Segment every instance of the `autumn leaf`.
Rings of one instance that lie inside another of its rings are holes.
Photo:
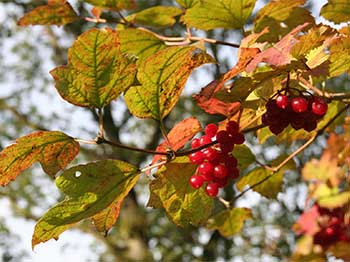
[[[217,28],[234,29],[239,29],[243,27],[247,20],[250,16],[254,8],[256,0],[219,0],[215,1],[207,0],[203,0],[189,9],[187,9],[185,14],[183,17],[183,21],[187,26],[205,30],[209,30]]]
[[[106,235],[107,233],[110,229],[116,222],[119,216],[120,211],[123,201],[118,199],[115,199],[109,206],[93,216],[92,219],[93,223],[95,227],[98,231],[103,233]]]
[[[40,162],[45,172],[51,176],[53,176],[59,171],[65,168],[75,157],[79,151],[79,144],[72,138],[63,133],[56,131],[38,131],[20,138],[13,144],[5,148],[0,154],[0,185],[7,185],[10,181],[15,179],[22,171],[30,167],[36,162]]]
[[[293,230],[298,234],[304,234],[312,236],[317,233],[320,229],[318,224],[317,219],[320,215],[318,208],[318,206],[314,205],[309,210],[305,210],[300,216],[296,223],[293,227]]]
[[[168,140],[163,142],[157,147],[156,151],[162,152],[166,152],[169,148],[173,150],[174,151],[176,151],[180,149],[192,138],[199,132],[201,131],[201,125],[199,121],[195,118],[193,117],[189,117],[176,124],[170,131],[167,136]],[[163,157],[159,155],[156,155],[153,159],[152,164],[155,163]]]
[[[199,3],[200,0],[176,0],[176,2],[180,5],[185,8],[190,8]]]
[[[154,6],[133,14],[127,17],[127,20],[133,23],[134,23],[147,26],[160,27],[169,27],[175,24],[176,20],[174,17],[178,16],[183,13],[182,9],[176,7],[170,6]]]
[[[136,7],[136,1],[134,0],[84,0],[84,2],[86,2],[98,7],[111,9],[114,10],[121,10],[125,9],[126,10],[135,9]]]
[[[63,25],[74,22],[80,18],[75,12],[72,7],[67,1],[63,0],[49,0],[47,5],[37,7],[31,11],[27,13],[21,18],[18,20],[17,24],[21,26],[36,25],[59,25],[57,26]]]
[[[350,20],[350,3],[349,1],[339,0],[328,0],[328,1],[321,9],[320,15],[327,19],[328,20],[336,23],[347,22]]]
[[[117,160],[104,160],[73,167],[63,172],[56,180],[56,186],[67,196],[64,200],[50,209],[40,218],[35,227],[32,239],[32,246],[45,242],[53,238],[57,240],[60,234],[71,227],[76,223],[84,219],[94,216],[94,221],[99,221],[104,220],[102,225],[98,224],[97,227],[106,230],[115,220],[115,216],[111,216],[110,211],[114,208],[114,214],[118,213],[118,205],[125,197],[137,182],[139,173],[137,168],[127,163]]]
[[[232,150],[232,154],[238,161],[238,166],[240,170],[244,170],[245,169],[253,163],[256,161],[255,157],[250,148],[245,145],[235,145],[233,152]]]
[[[210,218],[207,225],[208,229],[217,230],[219,231],[221,235],[225,237],[229,237],[240,232],[243,226],[245,221],[253,217],[251,210],[247,208],[233,208],[224,210]]]
[[[151,195],[149,201],[148,206],[156,208],[164,208],[168,217],[177,225],[184,227],[191,225],[197,226],[206,222],[211,213],[213,206],[213,200],[205,193],[203,188],[197,190],[192,188],[189,183],[189,180],[196,170],[197,166],[189,162],[187,157],[180,157],[162,167],[156,174],[156,179],[150,183],[150,187]]]
[[[108,28],[102,29],[93,28],[80,35],[73,45],[68,51],[68,65],[58,67],[50,72],[55,80],[57,90],[64,100],[79,106],[94,108],[101,108],[107,105],[115,99],[131,85],[134,81],[136,70],[136,66],[132,59],[120,52],[120,46],[118,36],[116,32]]]
[[[329,46],[330,56],[329,75],[332,77],[338,76],[343,73],[348,72],[346,73],[350,74],[350,38],[348,37],[344,37],[338,39],[334,41],[330,47]]]
[[[209,55],[197,48],[193,47],[169,47],[158,52],[141,61],[138,67],[137,77],[141,85],[129,88],[125,94],[125,101],[131,113],[136,116],[142,118],[152,118],[156,120],[161,120],[171,111],[177,102],[188,78],[193,70],[197,67],[207,63],[213,63],[214,59]]]

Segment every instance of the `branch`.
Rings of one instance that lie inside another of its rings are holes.
[[[279,171],[285,164],[305,149],[319,136],[324,133],[325,130],[340,116],[347,110],[349,109],[350,105],[350,104],[348,104],[343,108],[333,117],[327,122],[327,124],[317,131],[315,135],[308,140],[304,145],[299,148],[286,158],[278,165],[274,167],[267,166],[260,163],[259,164],[263,166],[265,168],[272,171],[270,175],[267,176],[261,180],[256,183],[252,185],[248,188],[244,190],[239,194],[233,198],[233,202],[240,198],[241,197],[246,193],[251,190],[260,185],[266,181]]]

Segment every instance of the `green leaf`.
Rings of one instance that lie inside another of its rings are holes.
[[[177,225],[185,227],[185,226],[192,225],[197,226],[206,222],[211,213],[213,206],[213,200],[205,193],[203,188],[198,190],[191,187],[189,183],[189,180],[196,170],[197,166],[188,162],[188,157],[180,157],[165,165],[157,172],[155,180],[151,182],[150,187],[151,194],[148,205],[155,208],[164,208],[169,218]]]
[[[79,144],[72,138],[63,133],[56,131],[38,131],[20,138],[16,140],[16,143],[5,148],[0,154],[0,185],[4,186],[14,179],[24,170],[32,166],[35,162],[39,162],[46,173],[53,176],[60,170],[64,169],[75,157],[79,151]]]
[[[104,8],[106,8],[114,10],[121,10],[125,9],[126,10],[135,9],[136,7],[136,1],[134,0],[84,0],[84,1],[93,5],[97,7]]]
[[[17,24],[21,26],[36,25],[59,25],[57,26],[63,25],[74,22],[80,18],[75,12],[72,7],[67,1],[63,0],[49,0],[47,5],[40,6],[25,14],[17,23]]]
[[[245,169],[253,163],[255,163],[255,157],[254,155],[249,148],[245,145],[235,145],[234,149],[232,152],[233,156],[238,160],[238,166],[240,170],[244,170]]]
[[[142,118],[152,118],[158,120],[163,119],[170,112],[177,102],[182,91],[189,76],[194,69],[202,64],[215,62],[213,58],[201,50],[194,47],[169,47],[158,52],[141,61],[138,67],[137,77],[141,85],[132,87],[126,92],[125,97],[126,104],[133,115]]]
[[[171,6],[154,6],[156,7],[151,7],[143,10],[137,13],[135,13],[126,18],[128,19],[127,20],[137,24],[146,25],[144,26],[163,27],[169,27],[175,24],[176,21],[174,17],[179,15],[183,13],[183,10],[179,8]]]
[[[332,209],[342,207],[350,203],[350,192],[348,191],[344,192],[342,192],[337,194],[333,194],[326,196],[320,197],[317,201],[318,205],[325,208]]]
[[[183,18],[184,21],[187,26],[205,30],[209,30],[217,28],[234,29],[239,29],[243,27],[247,20],[250,16],[254,8],[256,0],[218,0],[214,1],[210,0],[201,0],[198,4],[187,10]]]
[[[151,32],[139,29],[125,29],[127,30],[122,30],[118,32],[119,37],[121,46],[120,45],[121,52],[134,55],[141,59],[145,58],[167,47],[163,41],[162,41]]]
[[[199,3],[201,1],[199,0],[176,0],[176,2],[180,5],[185,8],[190,8]]]
[[[208,220],[208,224],[207,225],[208,229],[217,230],[219,231],[221,235],[225,237],[229,237],[240,232],[244,224],[245,220],[249,219],[253,217],[251,209],[245,208],[233,208],[231,209],[227,209],[217,214]]]
[[[343,37],[333,42],[329,49],[331,54],[330,55],[329,76],[334,77],[346,72],[350,73],[350,38],[348,37]]]
[[[350,20],[350,3],[349,1],[339,0],[328,0],[328,4],[327,2],[321,9],[320,15],[327,19],[328,20],[336,23],[347,22]]]
[[[265,34],[259,38],[259,41],[277,42],[279,39],[297,26],[306,22],[312,24],[314,23],[314,19],[310,12],[305,8],[299,7],[305,4],[306,0],[277,0],[275,1],[271,1],[266,5],[262,8],[258,12],[254,22],[254,31],[259,32],[263,30],[267,27],[269,28],[269,33]]]
[[[118,36],[116,32],[110,29],[98,29],[94,28],[81,35],[74,43],[68,52],[68,65],[56,68],[49,73],[55,78],[56,88],[63,99],[71,103],[79,106],[95,108],[101,108],[107,105],[115,99],[131,85],[134,81],[136,70],[136,66],[133,61],[120,51]]]
[[[60,234],[78,222],[86,218],[92,217],[107,208],[110,208],[112,204],[123,200],[136,183],[138,178],[138,169],[130,164],[117,160],[104,160],[101,161],[73,167],[63,172],[63,174],[56,179],[56,186],[67,196],[64,200],[48,210],[36,224],[32,240],[32,247],[42,242],[45,242],[53,238],[57,239]]]
[[[282,190],[283,178],[286,170],[292,170],[296,167],[293,161],[289,161],[286,165],[283,166],[280,170],[275,173],[273,173],[265,168],[261,167],[255,169],[250,172],[246,175],[241,178],[236,184],[237,190],[242,191],[247,186],[253,186],[256,184],[261,183],[255,186],[252,190],[253,190],[259,193],[263,196],[267,198],[276,198],[278,194]],[[277,160],[273,161],[273,163],[279,163],[281,158]]]

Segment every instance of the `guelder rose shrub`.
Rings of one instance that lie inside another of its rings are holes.
[[[287,170],[301,170],[298,174],[310,189],[304,211],[294,226],[299,241],[290,260],[297,261],[325,260],[329,252],[338,258],[349,259],[350,238],[349,213],[350,195],[348,175],[350,132],[348,126],[349,93],[343,86],[330,86],[328,80],[350,77],[350,31],[348,26],[335,29],[323,24],[317,24],[302,0],[271,1],[253,15],[256,0],[178,1],[173,6],[156,6],[139,11],[137,1],[83,1],[94,6],[90,17],[81,17],[66,0],[49,0],[46,5],[35,7],[18,21],[18,26],[39,25],[63,25],[85,21],[90,27],[78,37],[69,49],[67,63],[50,70],[58,95],[71,104],[95,110],[100,119],[98,134],[87,141],[58,131],[37,131],[19,138],[0,153],[0,185],[5,186],[36,162],[40,163],[44,172],[55,179],[56,185],[66,198],[51,208],[37,221],[32,239],[32,246],[58,237],[81,220],[90,219],[97,230],[106,233],[117,220],[119,212],[108,212],[121,206],[124,199],[136,184],[141,173],[155,174],[149,185],[150,193],[149,206],[162,209],[174,224],[184,227],[190,225],[219,231],[225,238],[240,232],[246,219],[255,219],[249,208],[235,207],[236,200],[252,190],[269,199],[275,199],[282,190],[283,180]],[[193,70],[207,63],[220,63],[205,51],[207,45],[221,45],[238,50],[236,65],[205,86],[193,98],[204,113],[221,116],[222,121],[202,126],[195,116],[184,119],[167,131],[163,122],[179,101],[186,82]],[[104,136],[103,109],[122,95],[131,114],[141,119],[153,119],[160,128],[165,141],[156,148],[137,148],[109,140]],[[155,155],[149,167],[138,167],[116,159],[97,160],[90,163],[72,166],[71,162],[85,144],[106,145]],[[266,141],[301,146],[288,155],[282,155],[270,163],[260,163],[248,146],[264,145]],[[330,0],[318,11],[321,16],[334,23],[349,22],[350,3],[338,0]],[[322,135],[328,138],[328,144],[319,159],[308,159],[303,166],[294,162],[295,157]],[[242,31],[244,38],[238,43],[196,36],[197,29],[206,31],[220,29]],[[161,35],[159,30],[176,25],[188,32],[178,36]],[[107,13],[113,13],[117,19],[108,22]],[[247,133],[251,139],[246,144]]]

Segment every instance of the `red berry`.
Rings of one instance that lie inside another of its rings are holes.
[[[219,144],[221,152],[222,153],[226,153],[226,154],[232,151],[234,147],[234,143],[230,141],[231,142],[223,143]]]
[[[232,137],[232,140],[234,144],[238,144],[239,145],[244,143],[245,139],[244,135],[241,133],[237,133],[236,135]]]
[[[213,172],[215,177],[222,178],[226,177],[228,173],[228,171],[224,164],[220,164],[214,167],[214,171]]]
[[[239,124],[235,121],[229,121],[226,125],[226,131],[232,136],[233,136],[239,132]]]
[[[218,126],[216,124],[212,123],[208,124],[205,128],[205,134],[209,137],[211,138],[215,136],[218,130]]]
[[[191,144],[191,148],[194,148],[192,149],[199,147],[200,145],[200,140],[197,138],[196,138],[192,140]]]
[[[239,177],[240,173],[239,169],[236,167],[229,167],[228,172],[228,177],[231,179],[237,179]]]
[[[321,98],[317,97],[314,97],[312,102],[311,105],[312,112],[317,115],[318,115],[322,116],[326,114],[328,107],[327,103]]]
[[[199,151],[198,151],[196,152],[195,152],[189,155],[189,158],[191,162],[195,164],[199,164],[203,163],[204,159],[205,156],[204,156],[203,152]]]
[[[308,107],[308,103],[306,99],[302,97],[296,97],[291,100],[291,106],[294,112],[299,113],[301,113],[307,111]]]
[[[189,182],[192,187],[196,189],[200,188],[203,185],[204,181],[203,177],[199,175],[195,175],[191,176],[191,177]]]
[[[205,135],[199,138],[200,147],[201,146],[203,146],[208,144],[212,142],[211,137],[210,137],[206,135]]]
[[[232,168],[237,166],[238,162],[236,158],[234,156],[228,155],[227,156],[224,161],[224,162],[226,166],[226,167],[231,168],[232,166]]]
[[[210,175],[212,174],[214,170],[214,166],[209,162],[204,162],[198,166],[198,171],[201,175],[205,176]]]
[[[216,183],[208,183],[205,189],[206,192],[208,196],[212,197],[216,197],[219,191],[219,185]]]
[[[229,178],[227,175],[226,177],[222,178],[215,177],[213,180],[214,183],[218,184],[218,187],[221,188],[225,187],[228,184]]]
[[[226,143],[230,141],[232,139],[228,132],[224,130],[219,131],[216,135],[216,138],[217,142],[222,143]]]
[[[218,152],[214,149],[211,147],[204,149],[203,152],[204,158],[209,161],[212,161],[217,158],[218,154]]]
[[[281,133],[284,129],[284,127],[279,125],[274,124],[276,125],[271,125],[270,124],[269,129],[273,134],[277,135]]]
[[[278,95],[276,99],[276,104],[279,108],[286,109],[288,107],[289,103],[289,97],[286,95]]]

